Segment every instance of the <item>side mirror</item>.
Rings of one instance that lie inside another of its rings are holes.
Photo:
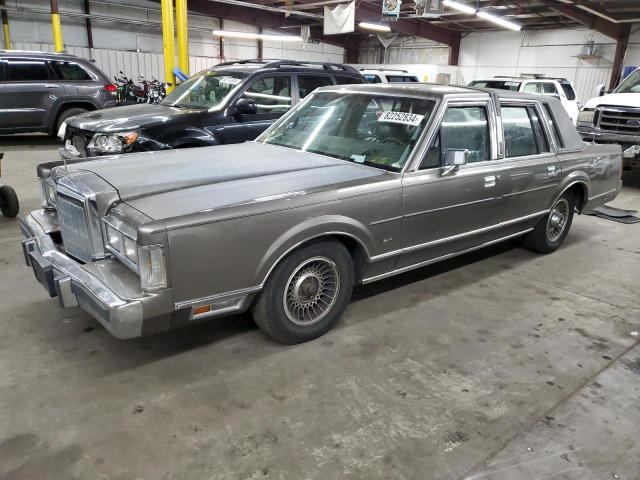
[[[235,107],[235,114],[257,114],[257,106],[254,101],[247,98],[241,98],[236,102]]]
[[[469,151],[465,149],[446,149],[444,157],[444,167],[458,167],[466,164],[468,159]]]
[[[605,93],[605,86],[604,84],[600,84],[595,87],[596,92],[596,96],[603,96]]]

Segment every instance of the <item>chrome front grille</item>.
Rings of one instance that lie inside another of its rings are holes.
[[[57,208],[60,225],[60,229],[65,251],[74,257],[84,262],[90,262],[92,259],[92,252],[91,239],[83,202],[77,199],[58,193],[57,200]]]
[[[640,135],[640,109],[620,107],[603,107],[599,109],[598,124],[599,129],[603,131],[621,134],[634,135]]]

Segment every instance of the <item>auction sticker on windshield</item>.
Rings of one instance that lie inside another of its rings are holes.
[[[406,125],[417,126],[420,124],[424,117],[424,115],[415,114],[413,113],[393,111],[385,111],[378,114],[378,121],[383,122],[394,123]]]

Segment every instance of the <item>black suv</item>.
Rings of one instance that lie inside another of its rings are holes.
[[[0,133],[43,132],[56,135],[59,128],[66,118],[93,110],[114,106],[116,102],[116,88],[105,74],[90,60],[64,53],[52,53],[0,50]]]
[[[352,67],[333,63],[314,63],[285,60],[245,60],[223,63],[194,75],[175,89],[159,104],[144,104],[118,107],[107,110],[92,112],[68,119],[63,129],[65,146],[60,149],[60,155],[67,159],[143,151],[237,143],[254,139],[295,104],[318,87],[337,84],[366,83],[361,74]]]

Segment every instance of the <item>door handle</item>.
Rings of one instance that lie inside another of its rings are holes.
[[[494,175],[484,176],[484,184],[485,188],[488,188],[495,187],[496,183],[496,176]]]
[[[46,83],[45,88],[52,89],[57,87],[57,85],[53,84],[47,84]]]

